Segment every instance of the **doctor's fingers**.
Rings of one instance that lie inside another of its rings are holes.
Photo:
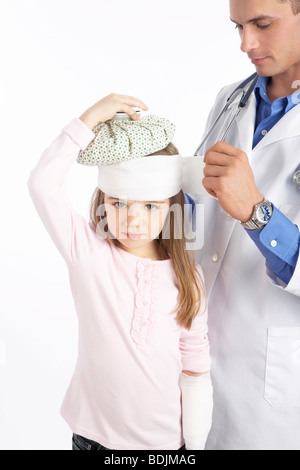
[[[227,169],[228,167],[227,166],[213,165],[206,165],[203,171],[203,173],[206,178],[211,177],[217,177],[226,176]]]
[[[223,154],[234,157],[237,157],[244,158],[248,156],[241,150],[225,142],[221,141],[219,141],[206,152],[207,153],[211,151]]]
[[[206,154],[204,161],[206,164],[206,166],[212,165],[223,166],[230,166],[234,163],[233,160],[237,160],[236,159],[230,156],[220,153],[209,150]]]
[[[205,177],[202,181],[203,186],[208,193],[214,197],[216,197],[217,199],[219,192],[219,178],[213,177]]]

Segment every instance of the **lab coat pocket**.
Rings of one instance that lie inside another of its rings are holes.
[[[300,407],[300,326],[289,328],[269,328],[268,335],[267,361],[266,366],[265,391],[265,398],[272,407]]]

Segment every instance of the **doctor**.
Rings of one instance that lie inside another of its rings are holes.
[[[300,191],[297,183],[300,167],[300,93],[298,89],[300,81],[300,0],[230,0],[230,16],[240,35],[241,47],[255,66],[260,77],[246,107],[241,112],[228,133],[225,143],[220,141],[239,101],[240,95],[226,112],[198,153],[205,156],[204,187],[214,198],[198,197],[197,202],[205,204],[205,242],[198,259],[204,269],[209,299],[211,352],[213,361],[214,407],[213,425],[207,442],[207,450],[300,450],[300,262],[299,255]],[[208,120],[207,130],[211,128],[226,101],[238,84],[234,84],[221,90]]]

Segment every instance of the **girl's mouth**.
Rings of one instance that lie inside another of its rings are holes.
[[[145,234],[135,233],[123,233],[122,231],[122,235],[124,235],[129,239],[138,239],[143,238],[141,237]]]

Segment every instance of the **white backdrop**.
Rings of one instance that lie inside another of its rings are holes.
[[[228,0],[0,0],[0,21],[1,63],[0,84],[2,168],[0,182],[1,206],[0,393],[0,450],[71,449],[71,432],[60,416],[59,409],[76,361],[77,323],[65,265],[37,216],[27,190],[27,180],[42,151],[59,134],[62,127],[102,97],[112,92],[136,95],[149,106],[149,112],[169,118],[177,127],[175,142],[182,154],[193,155],[200,140],[208,113],[220,88],[229,83],[246,77],[255,71],[240,49],[238,35],[229,19]],[[88,217],[89,200],[96,185],[97,170],[74,165],[68,181],[69,194],[77,210]]]

